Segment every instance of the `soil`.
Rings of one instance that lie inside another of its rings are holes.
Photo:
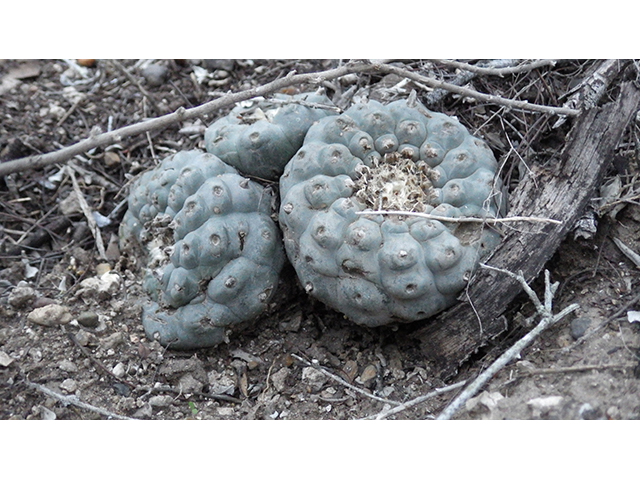
[[[422,356],[420,347],[410,334],[415,324],[371,329],[354,325],[337,313],[309,298],[296,282],[292,267],[286,267],[275,300],[259,321],[232,335],[226,344],[195,351],[170,351],[145,336],[140,320],[142,292],[140,270],[144,259],[118,249],[117,233],[131,179],[174,151],[203,147],[202,129],[225,111],[215,115],[135,137],[79,155],[67,163],[12,174],[0,179],[0,419],[356,419],[372,417],[447,385],[474,378],[530,329],[534,306],[522,293],[505,313],[510,327],[460,366],[455,377],[444,377]],[[613,240],[620,240],[633,252],[640,252],[640,213],[637,153],[638,125],[631,125],[591,211],[593,231],[584,228],[566,239],[547,266],[553,281],[560,284],[554,300],[554,312],[576,302],[579,310],[544,332],[455,415],[461,419],[635,419],[640,417],[640,323],[633,312],[640,307],[638,266]],[[69,61],[0,60],[0,162],[56,150],[96,134],[205,102],[225,93],[264,84],[291,71],[314,72],[337,65],[337,61],[208,60],[108,61]],[[429,107],[457,117],[475,134],[485,139],[503,165],[505,183],[512,188],[530,167],[550,162],[563,145],[568,126],[552,127],[557,119],[549,114],[531,113],[447,95]],[[478,75],[466,83],[467,88],[546,105],[561,105],[571,90],[599,61],[561,61],[555,65],[502,77]],[[345,102],[361,94],[386,101],[408,95],[413,86],[390,76],[348,76],[327,86],[328,94]],[[456,396],[458,388],[390,415],[389,419],[433,419]],[[436,63],[413,61],[402,66],[446,80],[454,80],[459,71]],[[108,261],[99,260],[97,243],[77,198],[78,190],[96,216]],[[543,297],[543,275],[531,287]],[[428,93],[418,88],[418,98],[426,102]],[[38,318],[51,321],[49,326],[36,323]]]

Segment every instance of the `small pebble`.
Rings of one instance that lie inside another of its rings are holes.
[[[167,80],[169,71],[165,66],[157,64],[150,64],[142,70],[142,76],[145,78],[148,85],[153,87],[157,87],[163,85]]]
[[[594,420],[599,418],[600,414],[598,410],[588,403],[583,403],[580,407],[578,411],[578,415],[579,415],[581,419],[588,420]]]
[[[68,308],[57,304],[50,304],[33,310],[27,317],[28,321],[44,326],[51,326],[68,324],[73,319]]]
[[[8,367],[14,361],[6,352],[2,351],[0,351],[0,366],[4,367]]]
[[[573,339],[576,340],[583,336],[586,332],[591,324],[591,320],[589,317],[581,316],[582,317],[577,317],[573,319],[570,325],[570,332]]]
[[[283,392],[287,387],[286,382],[289,372],[289,368],[284,367],[279,370],[273,374],[272,374],[270,379],[275,389],[279,392]]]
[[[89,346],[87,345],[96,346],[99,342],[96,336],[89,332],[81,330],[74,335],[76,339],[81,346]]]
[[[377,375],[377,369],[375,365],[371,364],[366,367],[365,368],[359,378],[360,379],[356,379],[356,382],[363,384],[365,384],[373,379],[375,379]]]
[[[125,365],[121,362],[120,362],[116,364],[112,370],[113,375],[118,378],[122,378],[125,374]]]
[[[93,312],[86,311],[81,313],[77,318],[78,323],[83,326],[90,328],[96,328],[99,324],[99,318],[97,314]]]
[[[302,372],[302,379],[308,386],[309,392],[316,392],[320,390],[327,381],[327,377],[322,373],[316,369],[312,367],[305,367]]]
[[[152,407],[159,408],[163,408],[171,405],[173,401],[172,396],[168,395],[158,395],[150,398],[148,404]]]
[[[77,366],[72,362],[68,360],[64,359],[65,360],[62,360],[58,366],[60,369],[68,373],[76,373],[78,370]]]
[[[76,391],[77,389],[77,383],[75,380],[71,379],[66,379],[61,383],[60,387],[64,390],[71,393]]]
[[[129,396],[131,392],[131,388],[128,386],[124,384],[117,382],[112,385],[114,389],[117,394],[124,397],[128,397]]]
[[[22,308],[33,302],[36,299],[37,295],[36,291],[26,282],[20,281],[16,287],[10,293],[8,298],[8,302],[12,307],[17,308]]]

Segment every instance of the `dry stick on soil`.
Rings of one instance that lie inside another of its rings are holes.
[[[519,217],[519,216],[500,218],[459,217],[455,218],[435,215],[420,212],[398,211],[377,210],[375,211],[364,211],[356,212],[357,215],[391,215],[414,216],[442,222],[455,223],[479,223],[492,225],[497,224],[513,222],[548,223],[560,225],[564,222],[548,218],[532,217]]]
[[[312,362],[309,362],[301,357],[295,354],[291,354],[292,357],[308,366],[313,368],[344,386],[354,391],[366,396],[370,398],[381,402],[390,404],[395,405],[400,405],[400,402],[394,401],[380,397],[376,396],[345,381],[340,377],[329,372],[317,364]]]
[[[210,114],[220,109],[230,107],[241,101],[270,94],[286,87],[306,83],[317,85],[352,73],[371,73],[386,74],[393,73],[412,80],[424,88],[437,88],[444,89],[465,97],[470,97],[482,101],[530,111],[562,115],[575,116],[579,114],[579,110],[532,104],[527,102],[511,100],[494,95],[488,95],[433,79],[395,66],[365,62],[353,62],[337,68],[320,72],[300,74],[291,73],[284,77],[254,88],[235,93],[231,93],[197,107],[188,109],[180,108],[175,112],[90,137],[75,144],[50,153],[32,156],[10,161],[0,164],[0,176],[66,161],[93,148],[101,147],[120,142],[123,138],[165,128],[176,123]]]
[[[104,416],[122,420],[136,420],[130,417],[120,415],[82,401],[75,395],[64,395],[54,391],[42,385],[32,382],[25,377],[23,381],[27,387],[37,390],[59,401],[65,406],[70,404],[75,406]]]
[[[418,404],[437,396],[462,387],[468,382],[466,381],[461,381],[454,384],[439,388],[437,388],[427,394],[417,397],[410,401],[406,402],[388,410],[380,412],[380,413],[363,418],[363,420],[367,420],[372,419],[381,420],[393,415],[401,412]]]
[[[92,361],[97,367],[108,375],[114,378],[114,380],[118,382],[126,385],[133,389],[138,387],[125,379],[119,378],[109,369],[93,356],[87,348],[80,344],[74,334],[66,331],[65,325],[60,325],[60,329],[84,355]]]
[[[539,60],[528,63],[524,63],[512,66],[499,68],[474,65],[468,63],[451,60],[438,59],[431,61],[442,66],[456,68],[481,75],[494,75],[501,76],[527,72],[542,67],[552,67],[556,65],[556,60]]]
[[[629,369],[634,370],[637,366],[637,364],[606,364],[604,365],[587,365],[564,367],[554,368],[534,369],[520,372],[521,375],[533,376],[536,375],[559,374],[581,372],[591,370],[622,370]]]
[[[416,85],[426,89],[435,88],[441,88],[452,92],[464,97],[472,98],[487,103],[491,103],[511,108],[524,110],[541,113],[545,113],[557,115],[576,116],[580,114],[580,110],[563,107],[556,107],[529,103],[528,101],[511,100],[495,95],[486,94],[433,79],[408,70],[390,65],[379,65],[377,70],[382,73],[392,73],[413,80]]]
[[[72,181],[74,191],[78,200],[81,209],[87,221],[90,230],[95,240],[100,259],[106,260],[106,253],[100,230],[98,226],[91,210],[80,188],[72,168],[68,168],[67,171]]]
[[[518,341],[495,361],[461,392],[437,418],[439,420],[450,420],[462,406],[471,398],[487,383],[492,379],[494,375],[510,362],[519,357],[521,352],[525,348],[547,328],[555,324],[564,317],[578,308],[578,304],[571,304],[555,316],[552,311],[553,297],[559,285],[559,281],[551,285],[549,272],[545,269],[545,286],[544,305],[539,299],[535,292],[530,288],[522,274],[515,274],[509,271],[481,264],[483,268],[503,273],[517,280],[533,302],[537,312],[541,319],[538,325]]]

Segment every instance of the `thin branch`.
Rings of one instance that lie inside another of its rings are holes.
[[[25,385],[30,388],[37,390],[59,401],[65,406],[69,404],[104,416],[122,420],[134,420],[133,418],[120,415],[82,401],[75,395],[63,395],[48,388],[30,381],[26,378],[24,378]]]
[[[361,394],[375,400],[386,403],[396,405],[400,405],[400,402],[395,401],[376,396],[347,382],[338,376],[326,370],[318,365],[308,361],[301,357],[295,354],[291,354],[292,357],[308,366],[313,368],[344,386]]]
[[[530,344],[548,327],[553,325],[570,313],[578,308],[578,304],[571,304],[555,316],[550,309],[553,295],[558,287],[558,283],[550,285],[549,272],[545,270],[545,298],[543,304],[521,274],[515,274],[509,271],[482,264],[480,265],[485,268],[506,274],[513,278],[518,280],[531,299],[542,318],[539,324],[517,342],[497,359],[456,397],[440,414],[436,419],[445,420],[451,419],[462,406],[471,398],[487,383],[492,379],[494,375],[510,362],[519,357],[522,350]]]
[[[512,108],[542,113],[557,115],[575,116],[579,115],[580,110],[569,108],[548,106],[530,103],[526,101],[521,101],[508,99],[495,95],[491,95],[482,93],[462,87],[449,84],[407,70],[402,68],[389,65],[379,65],[378,71],[385,73],[393,73],[413,80],[417,85],[427,89],[432,88],[441,88],[452,92],[464,97],[474,98],[483,102],[496,104]]]
[[[367,420],[372,419],[381,420],[393,415],[401,412],[420,403],[422,403],[429,399],[462,387],[468,382],[466,381],[461,381],[454,384],[439,388],[437,388],[426,394],[415,398],[390,409],[368,417],[363,418],[363,420]]]
[[[465,97],[474,98],[481,101],[531,111],[559,115],[575,116],[579,114],[579,110],[533,104],[525,101],[510,100],[494,95],[485,94],[437,80],[395,66],[368,62],[353,62],[327,71],[301,74],[290,73],[286,76],[260,86],[235,93],[230,93],[222,97],[189,109],[180,108],[175,112],[104,133],[92,136],[75,144],[53,152],[26,157],[0,164],[0,177],[14,173],[66,161],[91,149],[101,147],[120,142],[125,138],[155,130],[163,129],[176,123],[210,114],[220,109],[230,107],[238,102],[270,94],[286,87],[306,83],[317,84],[353,73],[373,72],[383,74],[393,73],[412,80],[424,88],[441,88]]]
[[[357,215],[395,215],[414,216],[432,220],[436,220],[441,222],[456,223],[466,223],[497,224],[513,222],[549,223],[560,225],[564,222],[558,220],[546,218],[534,217],[521,217],[519,216],[500,218],[459,217],[455,218],[435,215],[419,212],[378,210],[372,211],[367,210],[365,211],[356,212]]]
[[[80,207],[87,221],[88,226],[94,238],[97,249],[101,260],[106,260],[106,253],[101,233],[99,228],[93,215],[93,213],[86,200],[80,188],[73,169],[68,167],[67,171],[72,181],[74,191]]]
[[[528,72],[535,69],[543,67],[552,67],[556,65],[556,60],[548,60],[539,60],[528,63],[523,63],[512,67],[496,68],[479,66],[453,60],[431,60],[435,63],[448,67],[456,68],[482,75],[494,75],[501,76],[520,73]]]
[[[442,89],[435,89],[426,95],[424,99],[425,105],[430,108],[452,92]],[[449,84],[461,86],[466,84],[477,76],[475,73],[467,70],[462,70],[455,75],[455,77],[447,81]],[[503,68],[517,65],[518,60],[501,59],[481,62],[477,65],[486,68]]]
[[[552,368],[534,369],[521,372],[519,373],[528,376],[538,375],[557,374],[580,372],[592,370],[618,370],[633,369],[637,367],[637,364],[605,364],[603,365],[582,365],[566,367]]]
[[[304,83],[317,84],[326,80],[331,80],[351,73],[376,70],[379,65],[367,63],[351,63],[328,71],[299,74],[292,72],[286,76],[260,86],[235,93],[230,93],[222,97],[189,109],[180,108],[172,113],[130,125],[108,132],[92,136],[75,144],[50,153],[31,156],[6,162],[0,164],[0,176],[66,161],[91,149],[101,147],[120,142],[125,138],[145,133],[149,131],[164,129],[176,123],[210,114],[218,110],[232,106],[236,103],[259,96],[264,96],[284,88]]]

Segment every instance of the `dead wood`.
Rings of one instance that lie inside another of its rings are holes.
[[[529,282],[535,279],[579,218],[588,202],[592,198],[614,156],[614,151],[627,126],[640,107],[640,90],[632,83],[622,85],[615,100],[600,107],[587,110],[576,119],[556,163],[545,167],[534,167],[520,183],[511,196],[511,208],[507,216],[538,216],[561,220],[563,224],[524,224],[518,229],[505,228],[503,241],[486,263],[492,266],[514,272],[522,271],[524,278]],[[411,334],[420,341],[423,353],[436,367],[442,378],[448,378],[456,373],[459,365],[487,341],[507,329],[503,314],[509,304],[522,289],[518,282],[483,269],[474,276],[463,301]]]

